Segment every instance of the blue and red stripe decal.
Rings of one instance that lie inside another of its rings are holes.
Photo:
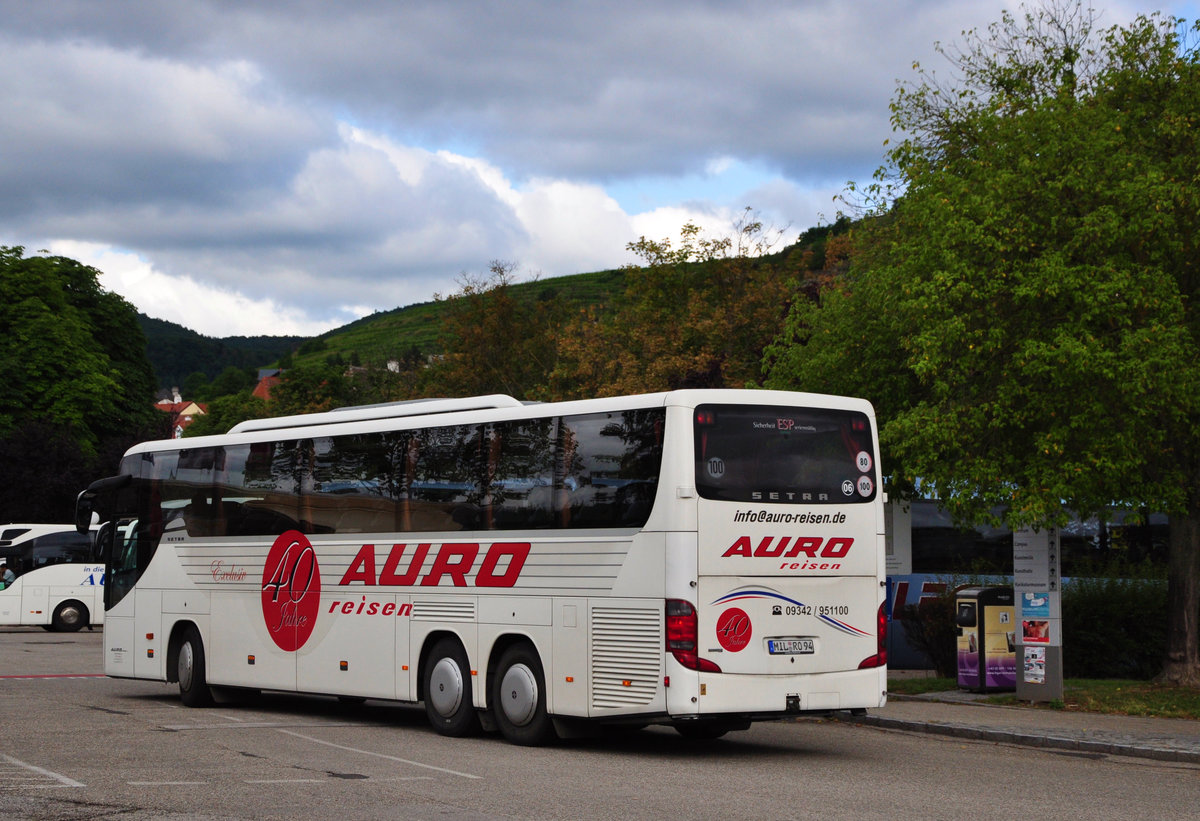
[[[713,605],[727,604],[738,601],[765,599],[773,600],[798,606],[807,609],[813,610],[816,619],[842,632],[852,636],[874,638],[876,633],[862,630],[845,622],[828,615],[817,615],[814,608],[799,601],[769,589],[746,588],[729,593],[715,600]]]

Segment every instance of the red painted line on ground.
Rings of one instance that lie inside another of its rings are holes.
[[[96,677],[105,677],[105,674],[37,674],[35,675],[0,675],[0,679],[35,679],[58,678],[73,678]]]

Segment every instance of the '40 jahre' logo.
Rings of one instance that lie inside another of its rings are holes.
[[[275,539],[264,566],[262,585],[262,606],[265,623],[273,640],[282,649],[290,652],[300,649],[313,633],[319,608],[321,587],[319,567],[314,549],[306,537],[296,530],[289,530]]]

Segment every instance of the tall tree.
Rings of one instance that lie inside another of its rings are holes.
[[[444,354],[421,376],[427,395],[463,396],[502,393],[523,399],[528,397],[553,366],[556,354],[556,332],[562,314],[556,300],[522,300],[513,293],[514,263],[493,260],[485,277],[462,275],[458,292],[447,297],[439,297],[446,307],[440,337]]]
[[[5,389],[0,392],[0,436],[8,449],[31,448],[40,440],[48,457],[42,461],[36,448],[25,456],[43,469],[43,481],[22,481],[26,496],[0,512],[0,517],[27,518],[30,509],[67,511],[74,495],[60,491],[64,484],[80,489],[93,477],[88,475],[93,469],[110,470],[115,466],[97,464],[136,440],[159,430],[159,416],[153,405],[155,383],[135,309],[120,296],[100,288],[98,270],[58,255],[25,257],[22,247],[0,247],[0,374]],[[73,447],[78,458],[65,458]],[[53,501],[40,497],[55,492]]]
[[[1056,2],[1018,17],[1006,13],[984,36],[968,32],[965,48],[950,54],[958,83],[943,86],[931,72],[899,90],[893,105],[893,125],[907,136],[892,148],[871,192],[886,202],[889,186],[903,195],[868,223],[851,273],[815,303],[798,304],[771,356],[768,384],[861,393],[877,401],[888,459],[897,487],[920,480],[963,520],[985,520],[991,507],[1003,504],[1009,524],[1043,526],[1063,522],[1063,503],[1085,514],[1106,515],[1111,505],[1154,508],[1170,514],[1169,627],[1164,679],[1200,687],[1200,248],[1200,55],[1195,44],[1200,25],[1183,38],[1183,22],[1154,15],[1096,32],[1091,11],[1077,3]]]
[[[549,376],[549,396],[574,398],[665,390],[682,387],[743,387],[760,379],[762,353],[785,316],[799,268],[763,257],[779,237],[779,232],[765,227],[748,208],[734,224],[732,235],[713,238],[703,236],[695,223],[684,224],[678,247],[669,240],[640,239],[626,246],[645,263],[625,268],[626,289],[620,304],[602,320],[594,309],[574,318],[564,329],[560,342],[558,368]]]

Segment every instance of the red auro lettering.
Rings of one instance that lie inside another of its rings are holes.
[[[415,552],[404,575],[396,575],[396,571],[406,548],[406,544],[394,544],[389,554],[379,578],[379,584],[384,585],[393,585],[406,586],[414,584],[431,547],[430,543],[422,543],[417,545]]]
[[[752,549],[750,540],[748,536],[742,536],[722,555],[726,557],[737,555],[751,557],[752,555]]]
[[[792,548],[786,555],[789,559],[803,553],[811,558],[815,558],[818,550],[823,540],[819,537],[798,537],[795,542]]]
[[[832,558],[840,558],[846,556],[853,542],[853,538],[832,538],[826,544],[824,548],[821,552],[821,557]]]
[[[531,549],[531,543],[496,543],[491,546],[476,576],[475,584],[479,587],[513,587],[522,569]],[[496,575],[496,570],[501,558],[505,556],[509,557],[507,569],[500,575]]]
[[[757,557],[770,557],[772,558],[780,556],[790,540],[790,537],[783,537],[774,548],[770,547],[774,540],[773,536],[762,539],[754,554]]]
[[[449,543],[442,546],[429,573],[421,582],[421,586],[435,586],[439,584],[443,575],[450,575],[455,586],[467,586],[466,575],[473,565],[479,548],[479,544],[465,543]]]
[[[376,578],[374,544],[364,544],[358,553],[340,582],[340,584],[348,584],[357,581],[367,585],[376,585]]]

